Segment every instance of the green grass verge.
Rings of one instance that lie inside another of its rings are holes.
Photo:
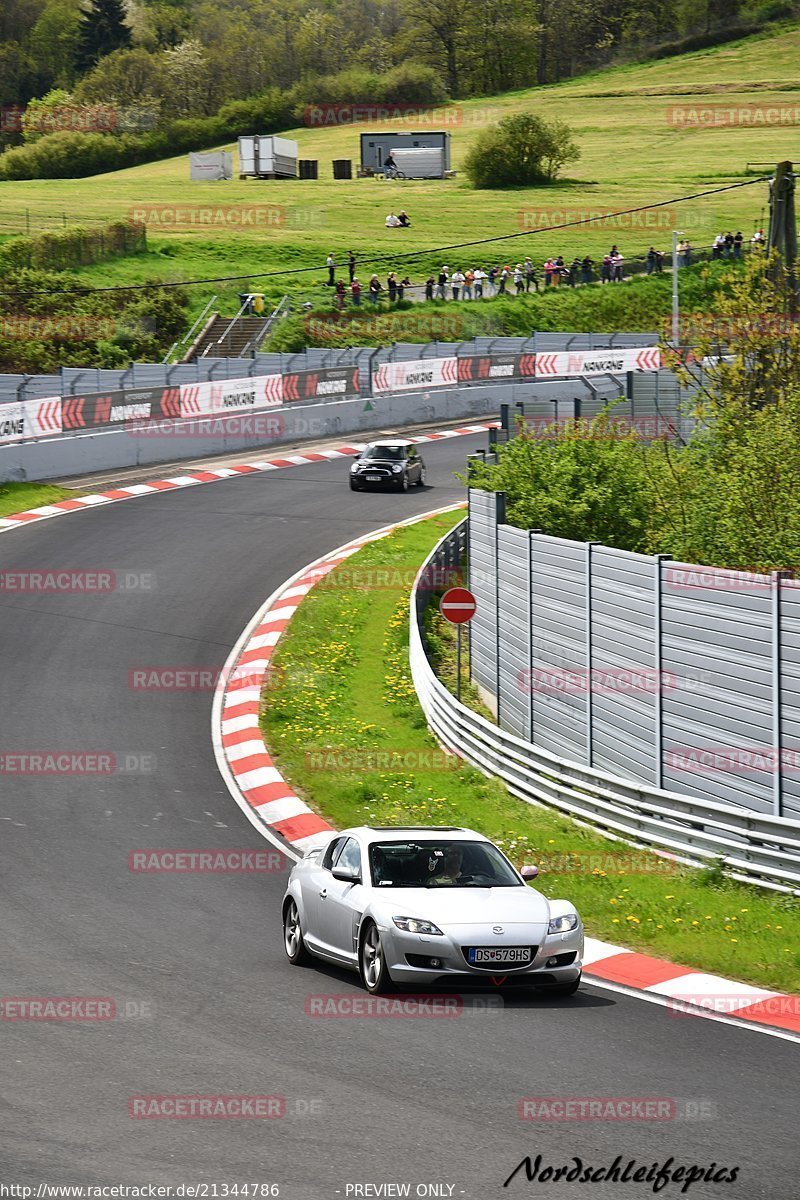
[[[0,518],[9,516],[15,513],[70,498],[75,498],[82,493],[52,485],[21,482],[0,483]]]
[[[800,991],[800,901],[722,879],[718,872],[676,869],[668,861],[608,840],[549,809],[530,806],[510,796],[502,785],[441,752],[418,705],[408,666],[408,594],[415,570],[434,544],[462,515],[452,512],[396,532],[353,555],[307,596],[279,645],[276,664],[281,685],[265,694],[261,727],[274,759],[299,793],[338,828],[365,823],[459,824],[475,828],[498,842],[516,863],[537,862],[543,867],[537,886],[550,897],[566,896],[578,905],[590,934],[692,967],[783,991]],[[445,663],[452,655],[447,630],[432,628],[435,654]],[[403,770],[389,756],[403,755]]]

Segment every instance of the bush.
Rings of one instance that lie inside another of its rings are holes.
[[[547,122],[540,118],[529,114],[515,114],[505,118],[498,124],[483,131],[465,158],[464,169],[475,188],[517,188],[546,184],[554,181],[563,165],[578,158],[580,153],[572,138],[570,128],[561,122]]]
[[[3,269],[34,268],[38,267],[60,270],[92,264],[117,256],[145,252],[147,247],[145,226],[137,223],[117,221],[89,229],[73,226],[54,232],[45,233],[32,237],[14,238],[0,248],[0,265]]]

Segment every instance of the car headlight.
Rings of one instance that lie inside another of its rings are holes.
[[[393,473],[400,473],[403,469],[403,464],[399,463],[394,463],[396,464],[392,464],[392,469],[391,467]]]
[[[359,463],[357,462],[352,463],[352,464],[350,469],[353,474],[359,470]]]
[[[432,922],[404,916],[393,916],[393,921],[396,926],[403,931],[418,934],[443,936],[442,931]]]
[[[564,933],[575,929],[578,924],[578,915],[573,913],[551,919],[548,928],[548,933],[553,934]]]

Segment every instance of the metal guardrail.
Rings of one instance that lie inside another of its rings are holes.
[[[800,894],[800,821],[770,816],[635,783],[555,756],[503,730],[455,699],[436,676],[428,660],[420,622],[430,595],[419,586],[421,580],[437,578],[437,569],[451,567],[463,557],[466,521],[442,539],[420,569],[411,595],[410,662],[415,689],[430,727],[444,745],[485,774],[500,777],[512,794],[525,801],[554,807],[590,825],[606,836],[638,845],[691,866],[702,867],[721,860],[725,872],[734,879],[785,892]]]
[[[216,293],[209,300],[198,317],[189,330],[182,339],[176,340],[170,348],[162,361],[162,365],[170,363],[174,352],[180,348],[185,347],[196,331],[217,299]]]

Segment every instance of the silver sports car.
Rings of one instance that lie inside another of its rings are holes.
[[[306,963],[311,955],[359,972],[366,991],[377,995],[395,985],[427,986],[488,982],[501,986],[516,984],[549,989],[550,994],[571,995],[580,987],[584,931],[575,906],[564,900],[551,900],[526,885],[537,873],[537,867],[525,867],[519,873],[495,845],[477,832],[453,827],[356,827],[335,835],[324,847],[313,849],[291,870],[283,903],[284,946],[292,964]]]

